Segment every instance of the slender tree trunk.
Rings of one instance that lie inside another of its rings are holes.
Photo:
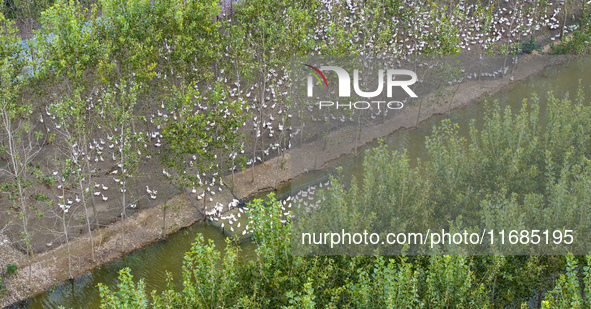
[[[277,163],[275,167],[275,171],[274,186],[273,185],[275,192],[277,189],[277,183],[279,170],[281,166],[281,161],[277,160],[276,159]]]
[[[563,15],[564,15],[561,29],[560,30],[560,40],[562,41],[564,37],[565,32],[564,29],[565,29],[568,15],[568,4],[569,0],[565,0],[565,3]]]
[[[265,132],[261,132],[261,152],[262,150],[261,158],[261,162],[264,163],[265,163],[265,150],[264,137],[263,133]]]
[[[497,279],[495,275],[494,283],[493,281],[493,286],[491,296],[491,302],[494,306],[495,300],[495,291]]]
[[[200,211],[202,215],[205,215],[205,213],[204,213],[207,206],[207,201],[206,203],[207,195],[207,191],[204,186],[203,201],[203,207],[201,211]]]
[[[20,182],[20,180],[17,180],[19,193],[19,198],[21,206],[21,211],[23,219],[23,231],[25,239],[26,254],[27,258],[28,268],[29,272],[28,273],[28,283],[31,287],[32,271],[32,265],[31,256],[32,258],[31,238],[28,229],[28,216],[26,202],[24,198],[24,191]]]
[[[452,106],[452,103],[455,97],[455,95],[461,84],[458,84],[455,88],[450,99],[449,98],[448,114],[452,115],[451,114]]]
[[[253,160],[251,168],[251,182],[254,183],[254,168],[256,161],[256,147],[258,142],[258,131],[254,133],[257,134],[257,136],[255,136],[255,140],[253,152]]]
[[[234,191],[234,183],[235,167],[235,156],[233,153],[232,164],[232,186],[231,190],[233,194]]]
[[[126,178],[122,170],[122,176],[121,180],[122,184],[122,198],[121,227],[121,239],[122,241],[121,246],[121,250],[123,254],[125,251],[125,225],[124,221],[126,216]],[[124,165],[125,159],[125,150],[122,148],[121,155],[121,165]],[[120,147],[124,147],[125,147],[125,142],[122,138],[120,142],[121,143]],[[121,129],[121,133],[123,134],[123,126]]]
[[[420,100],[419,98],[419,107],[417,115],[417,118],[415,126],[418,126],[419,125],[421,112],[422,106],[422,96]]]
[[[19,166],[17,159],[21,157],[16,148],[12,129],[9,116],[7,115],[6,111],[3,111],[4,124],[8,137],[9,146],[8,149],[13,167],[12,173],[16,181],[19,194],[19,200],[21,211],[23,226],[23,230],[25,245],[27,256],[28,270],[29,268],[28,279],[28,284],[31,285],[32,270],[31,259],[32,254],[31,245],[31,239],[28,229],[28,215],[26,201],[24,195],[24,190],[20,179],[22,171]]]
[[[511,41],[507,46],[507,53],[504,58],[504,62],[502,70],[503,74],[502,76],[504,77],[505,75],[505,68],[507,64],[507,60],[509,56],[511,45],[513,43],[510,35],[513,29],[513,19],[511,19],[511,22],[509,28],[509,40]]]
[[[71,264],[71,253],[69,241],[68,230],[66,222],[66,212],[64,212],[62,218],[63,227],[65,238],[67,248],[68,264],[68,273],[69,279],[73,279],[71,269],[72,269]]]
[[[124,221],[125,217],[125,213],[126,195],[126,184],[124,180],[122,180],[123,184],[122,186],[123,190],[122,195],[122,204],[121,223],[121,239],[122,241],[121,246],[121,250],[123,254],[125,251],[125,225]]]
[[[85,193],[85,191],[82,180],[79,176],[79,181],[80,189],[82,193],[82,201],[85,212],[85,215],[89,238],[91,249],[91,257],[93,262],[95,262],[95,252],[93,234],[92,236],[91,221],[90,223],[88,208]]]
[[[361,110],[359,115],[358,116],[358,125],[355,140],[354,156],[357,157],[358,153],[357,150],[358,152],[359,141],[361,133],[361,118],[363,111],[364,110]]]
[[[163,218],[162,229],[161,236],[163,239],[166,233],[166,214],[167,206],[167,202],[166,199],[163,208]]]
[[[31,243],[31,235],[28,224],[28,210],[22,178],[26,177],[25,172],[26,167],[30,159],[32,144],[28,144],[21,145],[24,147],[22,154],[17,148],[13,129],[12,128],[11,118],[5,108],[2,112],[2,120],[4,129],[7,135],[8,146],[6,150],[11,161],[12,166],[12,170],[9,169],[9,172],[14,179],[17,186],[19,207],[21,212],[23,226],[24,244],[26,249],[26,253],[28,266],[28,283],[31,287],[32,273],[32,262],[31,258],[33,254]]]
[[[91,195],[91,205],[93,213],[93,220],[97,229],[100,234],[100,224],[97,213],[96,207],[96,203],[94,197],[94,195]],[[87,187],[91,187],[92,172],[91,174],[92,169],[89,160],[85,157],[86,168],[88,172],[88,176]],[[84,146],[84,150],[85,154],[88,154],[88,144],[86,135],[84,135],[83,140]]]

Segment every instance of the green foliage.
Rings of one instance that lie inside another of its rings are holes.
[[[17,275],[18,273],[18,266],[15,264],[7,264],[6,266],[6,270],[7,274],[12,275]]]
[[[169,81],[173,83],[179,78],[186,84],[197,82],[211,81],[213,74],[210,68],[220,56],[221,44],[220,46],[221,37],[220,26],[219,22],[212,22],[219,12],[219,1],[174,0],[176,1],[153,1],[150,10],[152,12],[155,32],[149,34],[160,41],[150,42],[156,47],[160,48],[160,59],[156,61],[161,65],[157,70],[163,74],[168,72],[171,77]],[[157,37],[152,35],[158,33]]]
[[[559,44],[551,46],[553,54],[589,54],[591,51],[591,12],[588,8],[587,11],[583,13],[580,20],[578,24],[576,24],[576,29],[572,32],[571,37],[565,37]]]
[[[172,97],[167,100],[166,108],[172,116],[165,118],[159,123],[162,127],[163,149],[160,154],[159,159],[163,165],[177,171],[179,184],[184,187],[204,187],[201,177],[204,173],[219,172],[217,158],[222,162],[228,164],[229,159],[223,160],[228,157],[241,136],[237,130],[243,126],[245,118],[240,102],[228,97],[226,86],[216,82],[213,89],[207,91],[202,95],[195,84],[182,86],[178,88],[174,87]],[[191,165],[185,163],[195,157]]]
[[[0,82],[2,87],[1,94],[2,101],[0,102],[2,106],[12,111],[10,115],[15,118],[16,113],[21,113],[26,111],[26,107],[20,108],[14,102],[19,95],[19,93],[25,85],[20,75],[26,64],[25,60],[18,56],[22,53],[17,34],[17,29],[12,21],[8,20],[0,12]]]
[[[145,293],[145,284],[142,278],[137,284],[132,281],[133,277],[130,273],[129,267],[119,270],[119,281],[116,292],[111,291],[107,286],[99,283],[98,287],[100,291],[101,301],[101,308],[104,309],[127,308],[132,309],[147,308],[148,303],[148,299]]]
[[[542,308],[557,308],[561,309],[572,308],[588,308],[591,304],[591,297],[589,294],[591,287],[591,278],[589,272],[589,265],[591,265],[591,256],[586,256],[587,266],[582,267],[584,276],[582,279],[579,275],[579,266],[576,258],[571,255],[567,256],[566,274],[561,274],[556,283],[556,285],[554,289],[546,294],[542,303]]]
[[[428,54],[433,52],[448,55],[458,54],[462,48],[458,47],[460,42],[459,29],[451,24],[453,18],[461,18],[462,13],[459,6],[455,8],[453,14],[449,16],[447,5],[442,8],[434,7],[431,8],[431,15],[434,20],[433,23],[436,28],[428,34],[432,36],[427,39],[429,42],[426,52]]]
[[[7,16],[12,19],[16,19],[22,21],[34,19],[37,19],[45,9],[49,7],[54,0],[6,0],[1,2],[0,9],[0,13],[3,13]]]
[[[535,51],[539,52],[538,53],[542,52],[542,47],[541,45],[536,43],[534,39],[535,38],[530,38],[530,39],[522,43],[521,42],[520,51],[526,54],[530,54]]]
[[[308,281],[304,286],[303,291],[303,295],[299,293],[295,294],[291,291],[285,294],[287,295],[289,306],[285,306],[282,308],[293,309],[299,308],[306,309],[311,309],[315,308],[315,304],[314,300],[317,296],[314,296],[314,289],[312,283],[314,282]]]
[[[219,250],[215,250],[215,246],[210,239],[206,245],[203,236],[199,235],[189,251],[185,255],[185,259],[183,263],[183,288],[182,292],[178,292],[170,290],[163,293],[162,296],[157,296],[153,293],[155,308],[165,308],[171,306],[178,308],[199,308],[228,307],[232,302],[236,294],[237,282],[236,264],[237,250],[231,245],[229,240],[222,260]]]
[[[413,264],[408,262],[404,259],[397,261],[393,260],[387,261],[383,258],[376,258],[375,265],[370,271],[358,269],[359,279],[355,282],[351,282],[347,287],[354,308],[409,308],[419,306],[419,279],[422,274],[418,271],[413,269]]]
[[[451,307],[464,308],[486,308],[490,305],[484,286],[476,283],[468,263],[463,257],[455,256],[434,256],[429,260],[430,266],[425,282],[426,283],[425,292],[423,303],[427,308],[447,308]]]
[[[44,71],[52,73],[56,80],[46,77],[49,81],[60,82],[67,81],[72,84],[74,94],[79,96],[89,89],[85,87],[86,81],[85,77],[89,70],[94,67],[103,57],[97,31],[92,30],[97,27],[97,7],[93,5],[91,9],[84,8],[78,1],[70,0],[58,0],[54,5],[43,13],[41,21],[42,27],[38,37],[45,39],[40,40],[38,48],[42,48],[45,55],[44,60],[47,67]]]
[[[117,290],[111,291],[101,286],[102,308],[114,308],[127,305],[131,308],[209,308],[213,307],[268,308],[434,308],[456,307],[461,308],[486,308],[491,306],[490,292],[492,283],[496,284],[497,306],[507,305],[516,299],[501,299],[505,289],[509,291],[523,284],[524,275],[540,276],[527,268],[531,263],[518,262],[519,256],[514,263],[503,264],[503,257],[486,257],[474,258],[451,256],[386,259],[382,257],[294,256],[290,255],[290,223],[281,224],[281,205],[271,194],[269,202],[257,200],[249,205],[251,215],[255,224],[254,229],[259,244],[254,258],[248,261],[236,260],[236,249],[229,243],[223,256],[211,243],[206,243],[202,236],[198,236],[190,251],[186,253],[183,269],[183,290],[177,290],[169,276],[167,289],[160,293],[152,292],[152,302],[147,304],[142,281],[135,285],[127,273],[121,274]],[[514,280],[508,286],[503,280]],[[503,265],[515,267],[512,271]],[[519,300],[524,296],[512,295]]]

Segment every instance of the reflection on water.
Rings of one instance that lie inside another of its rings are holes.
[[[67,308],[99,308],[98,282],[115,288],[118,270],[124,267],[130,267],[135,279],[144,278],[148,291],[155,290],[159,291],[165,288],[166,271],[172,274],[178,285],[180,281],[183,257],[198,233],[202,233],[206,239],[212,239],[218,248],[225,248],[225,237],[220,230],[206,223],[200,223],[169,236],[167,240],[149,245],[119,260],[102,266],[73,280],[57,284],[54,288],[31,299],[25,304],[21,304],[13,308],[56,308],[61,305]],[[591,100],[591,78],[586,72],[591,71],[591,59],[587,58],[548,68],[541,74],[513,84],[509,87],[489,97],[489,101],[498,100],[501,106],[511,106],[514,111],[518,111],[524,98],[529,97],[531,92],[536,92],[541,99],[540,115],[544,119],[545,111],[545,98],[548,91],[553,91],[556,97],[562,97],[569,91],[571,98],[575,96],[579,80],[583,78],[587,100]],[[410,158],[426,159],[425,139],[431,132],[431,128],[447,116],[460,125],[460,133],[468,136],[470,119],[475,119],[478,127],[487,106],[479,102],[454,111],[451,115],[436,116],[421,124],[419,128],[398,131],[383,139],[391,150],[402,151],[406,148]],[[328,169],[332,170],[338,166],[343,166],[346,170],[344,174],[360,176],[362,172],[362,157],[345,156],[329,164]],[[298,187],[317,182],[326,176],[326,172],[312,172],[294,179],[293,185]],[[247,259],[254,255],[255,246],[251,243],[242,243],[240,258]],[[290,185],[280,187],[277,193],[278,198],[285,198],[290,193]],[[378,144],[374,142],[366,147],[374,147]],[[263,193],[258,197],[264,197]]]

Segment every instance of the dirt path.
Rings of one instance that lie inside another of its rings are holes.
[[[88,238],[84,236],[73,239],[70,243],[72,262],[71,276],[78,276],[102,264],[107,263],[151,243],[162,239],[162,214],[161,205],[137,212],[124,220],[126,231],[125,251],[121,247],[121,222],[116,222],[94,233],[97,256],[95,263],[89,257],[90,248]],[[450,109],[454,109],[475,101],[488,94],[502,90],[513,82],[524,79],[538,73],[546,67],[566,61],[568,57],[532,58],[528,62],[526,57],[523,64],[513,75],[500,79],[481,82],[473,81],[460,86],[451,102],[437,100],[433,97],[427,97],[423,102],[420,114],[417,106],[406,107],[402,113],[369,130],[363,130],[357,145],[362,145],[386,136],[399,129],[415,127],[417,120],[423,121],[435,115],[447,113]],[[330,148],[318,162],[308,161],[298,165],[298,170],[291,171],[292,157],[297,157],[320,147],[321,141],[310,143],[291,151],[283,157],[276,157],[254,167],[254,182],[251,168],[234,175],[233,182],[230,175],[226,177],[226,183],[233,183],[234,191],[216,195],[210,205],[218,202],[226,204],[235,197],[244,200],[260,192],[272,190],[282,183],[288,182],[292,176],[325,165],[329,162],[354,151],[356,145],[351,134],[337,131],[331,134],[330,139],[341,139],[345,142]],[[29,268],[26,257],[23,253],[4,243],[5,238],[0,232],[0,269],[6,269],[6,264],[14,263],[20,266],[18,276],[4,277],[4,284],[9,291],[0,301],[2,307],[14,303],[45,291],[54,284],[69,279],[66,244],[37,255],[33,258]],[[195,208],[197,202],[195,196],[189,193],[175,196],[166,203],[171,207],[167,214],[167,235],[204,219]]]

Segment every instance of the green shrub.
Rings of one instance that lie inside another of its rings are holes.
[[[591,48],[589,43],[591,40],[591,12],[584,12],[576,28],[572,31],[572,35],[569,40],[564,40],[560,42],[556,45],[551,46],[553,54],[587,54],[591,52]]]
[[[521,53],[530,54],[534,51],[542,52],[542,47],[539,43],[538,45],[533,38],[530,38],[530,39],[522,43],[521,42],[520,49]]]
[[[7,267],[7,274],[12,275],[17,275],[18,273],[18,266],[15,264],[7,264],[6,269]]]

